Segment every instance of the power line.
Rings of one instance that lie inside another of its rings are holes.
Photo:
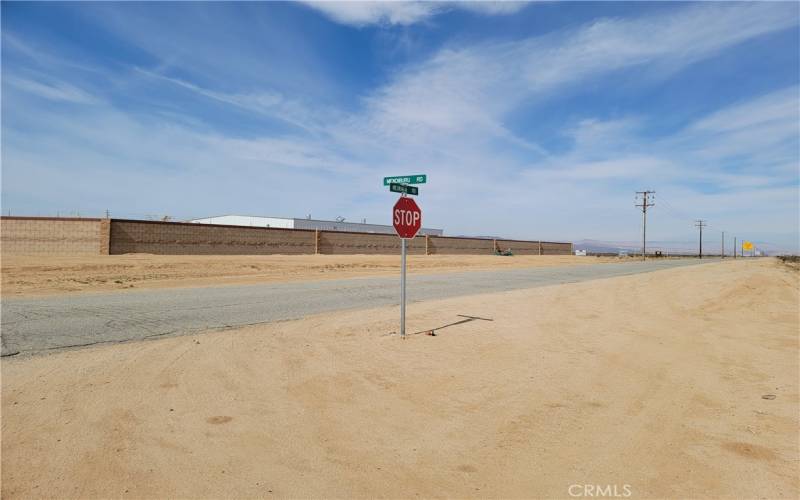
[[[637,191],[636,193],[638,202],[638,195],[642,195],[642,203],[634,205],[641,208],[643,213],[642,226],[642,260],[646,260],[646,220],[647,208],[656,205],[649,202],[654,199],[655,191],[646,190],[644,191]],[[649,199],[650,195],[653,195],[652,199]]]
[[[693,218],[679,209],[676,209],[663,195],[660,197],[660,201],[663,207],[669,214],[677,219],[686,220],[693,220]]]

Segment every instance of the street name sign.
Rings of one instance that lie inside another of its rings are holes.
[[[402,176],[390,177],[384,177],[383,182],[385,187],[392,184],[421,184],[426,183],[427,179],[427,174],[417,174],[415,175]]]
[[[419,191],[418,187],[402,184],[392,183],[388,186],[390,186],[390,191],[400,193],[411,195],[418,195]]]
[[[421,228],[422,222],[422,214],[420,208],[412,198],[404,197],[400,197],[394,206],[393,211],[393,225],[399,237],[405,239],[413,239]]]

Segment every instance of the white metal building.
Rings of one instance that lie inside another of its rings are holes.
[[[395,234],[394,228],[389,225],[369,224],[365,223],[344,221],[332,221],[301,218],[290,218],[255,216],[233,215],[221,215],[212,217],[190,220],[191,223],[258,227],[266,227],[292,229],[314,229],[332,231],[342,231]],[[421,228],[418,234],[422,235],[443,236],[443,229]]]

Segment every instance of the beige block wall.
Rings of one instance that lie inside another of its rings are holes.
[[[319,253],[324,254],[400,254],[400,239],[395,235],[389,234],[355,233],[328,231],[320,231],[320,242]],[[425,254],[425,236],[420,236],[407,241],[407,250],[409,254]]]
[[[102,255],[109,255],[110,248],[111,224],[111,219],[101,219],[99,229],[99,253]]]
[[[540,252],[540,242],[536,241],[503,240],[496,240],[498,248],[503,251],[511,249],[514,255],[544,255],[543,247]]]
[[[465,254],[490,255],[494,253],[494,247],[493,240],[489,239],[465,238],[447,237],[431,236],[429,239],[429,254]]]
[[[169,254],[249,255],[266,254],[313,254],[315,249],[314,231],[266,228],[245,227],[163,222],[112,220],[111,224],[110,247],[110,254],[138,253]]]
[[[572,243],[550,242],[542,242],[543,255],[569,255],[573,253],[573,247]]]
[[[104,243],[102,230],[103,224],[102,219],[45,218],[33,217],[1,217],[0,222],[0,245],[4,254],[101,254]],[[109,248],[105,240],[105,247]]]
[[[296,230],[149,221],[23,217],[2,217],[0,228],[2,251],[8,254],[121,254],[125,253],[239,255],[274,254],[355,254],[400,254],[400,240],[395,235],[328,231]],[[408,242],[409,254],[458,254],[489,255],[494,252],[495,241],[490,239],[438,237],[419,236]],[[503,250],[510,248],[516,255],[538,255],[540,241],[497,240],[497,246]],[[572,253],[572,243],[541,242],[541,254],[546,255],[564,255]]]

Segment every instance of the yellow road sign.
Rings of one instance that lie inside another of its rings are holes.
[[[753,250],[753,246],[752,242],[746,241],[745,240],[742,244],[742,249],[748,251]]]

